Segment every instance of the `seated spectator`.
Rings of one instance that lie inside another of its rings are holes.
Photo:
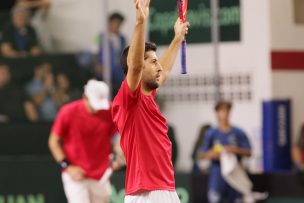
[[[44,121],[53,121],[56,115],[58,110],[58,106],[56,98],[56,87],[53,72],[52,74],[51,68],[49,64],[43,64],[43,65],[36,68],[35,71],[34,76],[31,82],[30,82],[26,85],[26,89],[27,93],[36,107],[39,115],[39,120]]]
[[[26,85],[25,89],[28,95],[32,95],[36,92],[41,90],[43,87],[43,82],[45,77],[47,73],[52,71],[52,68],[50,64],[48,63],[44,63],[39,66],[37,66],[34,70],[34,72],[33,79]]]
[[[52,42],[53,35],[50,29],[49,20],[49,9],[51,6],[51,0],[17,0],[16,5],[17,7],[21,7],[25,9],[29,10],[30,16],[30,24],[32,25],[36,32],[38,41],[40,47],[43,51],[45,53],[53,53],[54,51],[54,46],[55,48],[53,41]]]
[[[17,0],[16,5],[17,7],[21,7],[28,10],[33,14],[36,10],[44,10],[42,11],[47,12],[49,8],[51,3],[50,0]]]
[[[0,122],[21,121],[29,120],[30,121],[35,121],[36,119],[36,113],[32,103],[26,101],[25,95],[19,89],[15,87],[10,83],[11,77],[10,70],[8,66],[4,64],[0,63]]]
[[[74,89],[72,89],[70,85],[70,81],[68,77],[64,73],[60,73],[56,75],[56,97],[57,103],[59,106],[60,107],[65,104],[70,102],[81,98],[81,94],[78,90]]]
[[[29,25],[28,20],[28,16],[29,14],[27,10],[21,7],[14,7],[11,13],[12,23],[8,24],[4,29],[2,35],[1,51],[3,56],[8,57],[16,57],[35,56],[40,54],[42,52],[38,46],[36,34],[35,30]]]
[[[304,123],[301,128],[299,137],[296,143],[293,145],[292,150],[292,159],[295,166],[298,171],[300,171],[304,172]]]

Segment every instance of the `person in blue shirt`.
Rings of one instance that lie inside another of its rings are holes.
[[[38,40],[36,35],[36,31],[34,29],[29,23],[29,12],[25,8],[19,7],[14,7],[11,12],[11,22],[5,27],[3,31],[2,36],[1,47],[0,45],[2,55],[6,57],[17,57],[36,56],[41,54],[41,50],[38,45]]]
[[[244,131],[236,127],[232,126],[229,120],[230,111],[232,106],[231,102],[223,101],[219,101],[215,107],[216,114],[218,122],[218,126],[214,128],[208,130],[203,142],[201,149],[200,159],[208,159],[212,160],[212,162],[209,174],[208,193],[208,203],[218,203],[223,201],[227,202],[232,203],[240,202],[241,194],[232,188],[223,178],[221,174],[220,158],[221,150],[225,149],[228,152],[235,154],[240,162],[242,157],[247,157],[251,156],[251,147],[248,139]]]
[[[120,87],[122,82],[124,79],[124,74],[120,65],[120,57],[123,51],[126,46],[126,39],[122,33],[121,32],[121,27],[124,21],[124,17],[121,13],[114,12],[109,16],[108,21],[108,29],[109,51],[109,59],[111,71],[112,95],[113,99],[117,93]],[[100,38],[100,42],[99,47],[100,45],[99,60],[100,64],[104,65],[104,56],[103,43],[105,35],[101,33]],[[96,78],[99,79],[103,79],[101,78]]]

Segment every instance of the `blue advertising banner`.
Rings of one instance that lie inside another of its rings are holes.
[[[291,104],[290,100],[273,100],[263,102],[263,156],[264,172],[278,172],[287,171],[291,169],[291,158],[290,154],[291,138]]]

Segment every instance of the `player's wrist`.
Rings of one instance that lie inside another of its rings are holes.
[[[145,26],[146,22],[146,20],[138,20],[140,19],[136,20],[135,26],[137,27],[138,26]]]
[[[59,164],[59,165],[61,169],[65,170],[66,169],[70,166],[70,162],[65,158],[57,163]]]
[[[175,35],[174,40],[173,38],[173,43],[181,44],[184,39],[184,36],[179,35]]]

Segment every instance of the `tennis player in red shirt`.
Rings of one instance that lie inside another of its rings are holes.
[[[111,191],[110,184],[108,178],[111,171],[109,156],[111,152],[111,143],[114,135],[117,131],[111,115],[109,97],[109,88],[104,82],[93,80],[89,80],[84,89],[84,95],[83,99],[64,105],[60,110],[54,122],[49,139],[49,146],[53,156],[60,165],[62,169],[62,179],[65,193],[69,203],[109,203]]]
[[[179,203],[180,201],[175,191],[175,185],[173,165],[171,161],[172,145],[167,135],[166,119],[163,117],[154,100],[157,90],[166,80],[172,68],[182,42],[188,29],[189,23],[183,23],[177,20],[174,27],[175,35],[171,43],[159,61],[156,55],[156,45],[153,43],[145,43],[145,30],[148,19],[150,1],[146,0],[143,6],[141,0],[136,0],[134,4],[136,8],[136,22],[132,41],[130,46],[125,49],[121,58],[121,64],[126,76],[113,102],[112,115],[113,119],[116,124],[121,135],[121,139],[120,143],[126,158],[127,167],[126,178],[126,191],[125,203]]]

